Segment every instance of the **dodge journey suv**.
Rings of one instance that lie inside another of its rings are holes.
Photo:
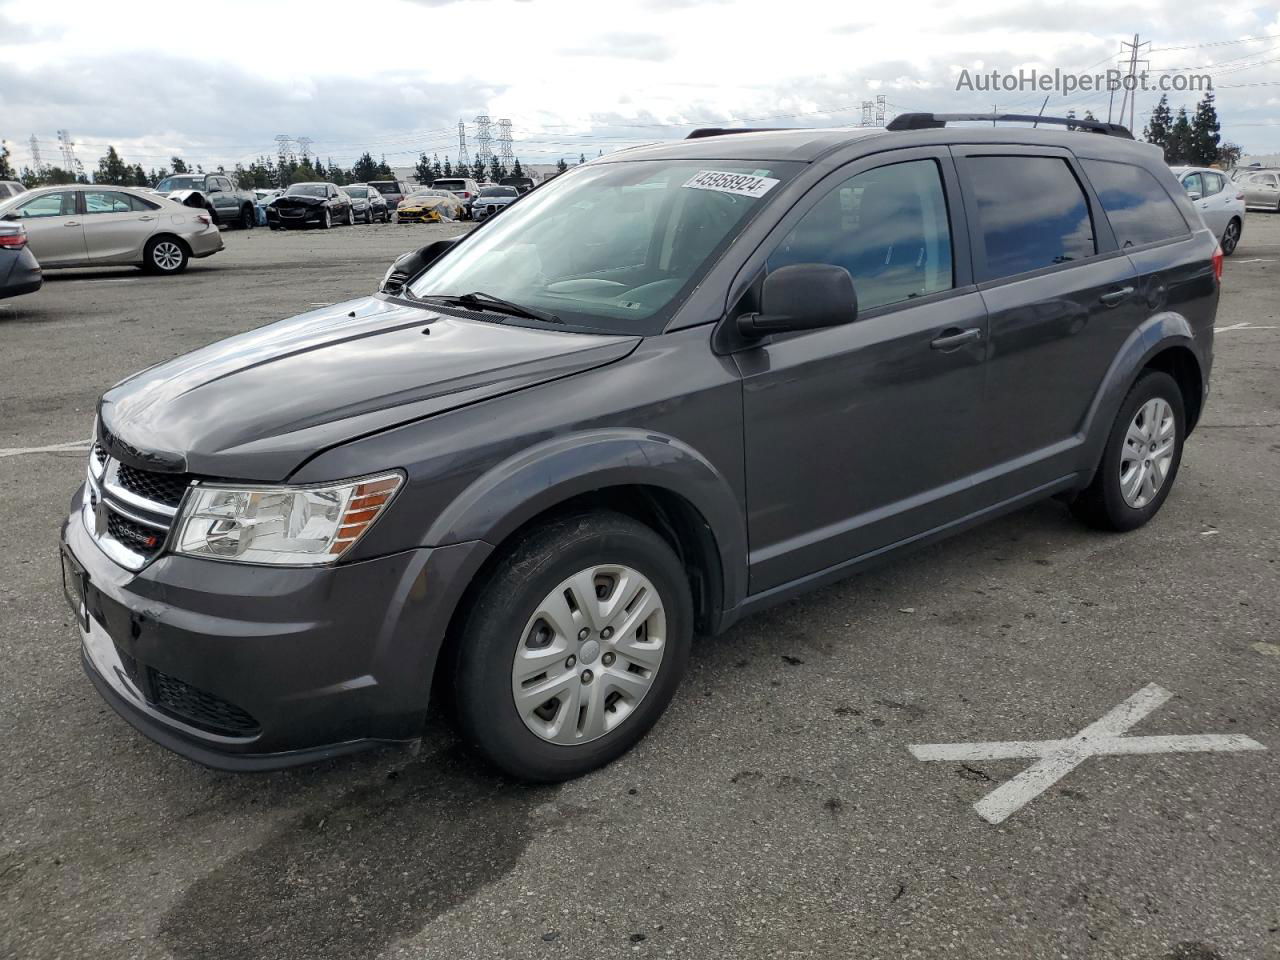
[[[429,697],[444,697],[468,743],[508,774],[544,782],[576,776],[621,755],[653,726],[675,694],[695,635],[721,632],[753,612],[904,550],[1053,495],[1094,527],[1127,532],[1151,520],[1168,496],[1208,390],[1222,254],[1156,148],[1134,142],[1122,127],[1076,120],[1077,131],[954,125],[967,117],[907,114],[880,130],[700,131],[682,142],[622,151],[575,168],[464,237],[436,242],[397,261],[378,292],[229,339],[131,376],[101,397],[86,474],[62,531],[63,582],[78,619],[86,673],[112,707],[150,738],[205,765],[260,770],[420,738]]]

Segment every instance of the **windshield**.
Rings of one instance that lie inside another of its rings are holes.
[[[483,197],[515,197],[519,195],[517,190],[513,187],[486,187],[479,190],[479,195]]]
[[[364,198],[368,196],[369,188],[362,186],[347,186],[342,188],[348,195],[358,198]]]
[[[462,241],[413,284],[410,291],[416,297],[482,292],[559,316],[566,324],[619,333],[655,333],[752,216],[770,199],[768,194],[801,167],[791,162],[713,161],[669,160],[609,163],[585,166],[528,195],[499,218]]]
[[[323,198],[327,196],[327,189],[325,184],[296,184],[290,186],[286,192],[285,196],[302,196]]]
[[[205,178],[201,176],[176,176],[163,179],[155,189],[160,192],[170,192],[182,190],[203,189]]]

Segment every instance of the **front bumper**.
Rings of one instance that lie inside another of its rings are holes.
[[[288,213],[276,208],[268,208],[267,217],[268,225],[275,225],[281,227],[301,227],[311,224],[319,224],[322,220],[323,207],[311,207],[307,208],[286,208]]]
[[[441,222],[442,218],[435,210],[415,210],[411,211],[397,211],[397,222],[403,223],[412,222]]]
[[[250,566],[165,554],[136,574],[115,564],[97,547],[84,527],[78,490],[62,532],[64,574],[80,627],[84,668],[104,698],[125,720],[156,742],[204,765],[227,770],[264,770],[318,760],[385,743],[408,743],[420,737],[436,660],[455,602],[492,548],[479,542],[410,550],[370,560],[320,568]]]

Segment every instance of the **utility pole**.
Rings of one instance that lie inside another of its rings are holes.
[[[280,188],[288,187],[286,167],[289,156],[289,145],[292,141],[292,137],[285,134],[279,134],[274,138],[278,145],[278,184]]]
[[[465,124],[463,120],[459,118],[458,125],[458,162],[460,167],[465,168],[469,166],[470,162],[467,144],[466,135]]]
[[[1127,72],[1125,76],[1124,90],[1119,111],[1119,120],[1123,124],[1125,120],[1126,105],[1129,112],[1128,128],[1132,131],[1135,117],[1138,68],[1140,63],[1145,67],[1150,61],[1138,59],[1142,49],[1151,47],[1150,41],[1140,42],[1139,35],[1135,32],[1132,43],[1122,42],[1121,58],[1118,63],[1123,63],[1125,51],[1127,49]],[[1111,121],[1111,105],[1109,104],[1108,120]],[[1114,101],[1114,89],[1110,100]]]
[[[43,174],[46,169],[41,156],[38,141],[33,133],[29,140],[34,170],[38,174]]]

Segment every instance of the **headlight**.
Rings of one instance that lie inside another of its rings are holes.
[[[175,550],[186,555],[256,564],[319,565],[335,562],[361,538],[388,504],[404,479],[400,473],[390,473],[328,486],[261,487],[200,484],[189,492],[181,514]]]

